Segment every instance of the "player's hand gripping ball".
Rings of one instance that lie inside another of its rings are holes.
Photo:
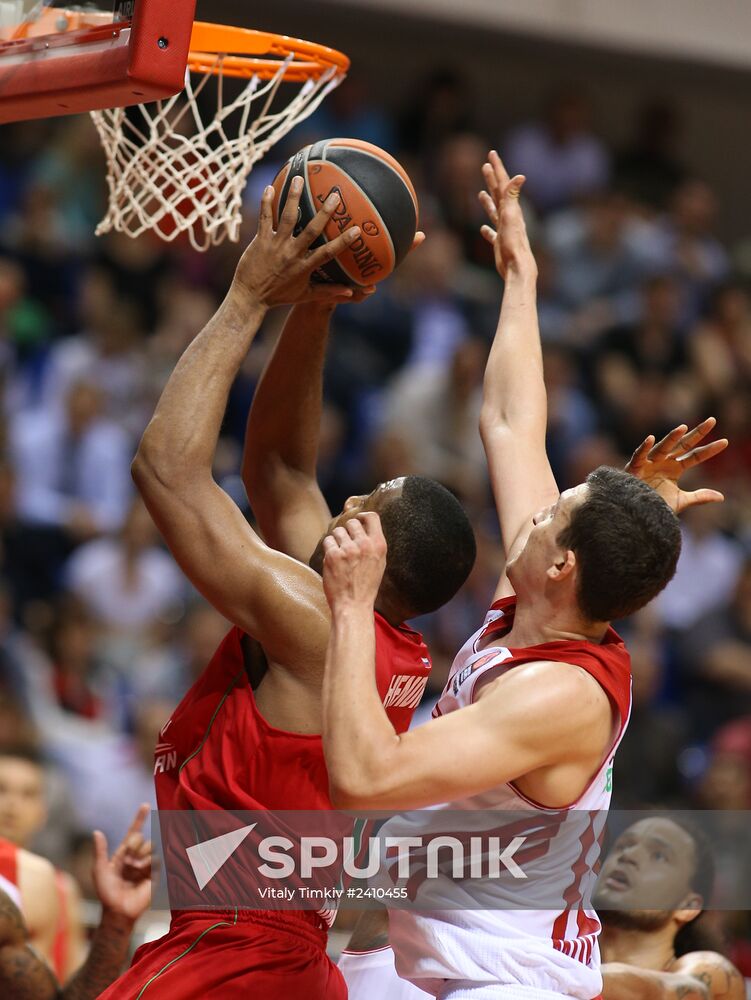
[[[333,239],[354,224],[360,227],[361,235],[345,252],[316,272],[315,278],[320,281],[363,287],[374,285],[390,275],[412,248],[418,225],[418,202],[413,185],[401,165],[385,151],[369,143],[353,139],[329,139],[306,147],[291,158],[275,178],[274,222],[275,226],[284,207],[292,178],[302,176],[305,181],[296,233],[301,231],[319,211],[329,194],[336,193],[340,201],[323,235],[314,247]]]

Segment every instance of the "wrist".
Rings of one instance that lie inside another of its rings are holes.
[[[232,283],[229,290],[226,301],[251,316],[257,316],[262,318],[267,313],[269,306],[251,289],[241,281],[235,278]]]
[[[536,262],[533,257],[528,258],[520,257],[509,262],[506,269],[506,282],[510,281],[525,284],[532,286],[536,286],[538,274]]]
[[[102,911],[102,915],[99,926],[101,930],[105,931],[111,934],[121,935],[129,938],[132,933],[135,923],[134,919],[110,907],[104,906]]]
[[[334,603],[332,610],[332,620],[335,627],[345,628],[352,625],[358,625],[365,619],[370,619],[374,612],[374,602],[352,597],[338,598]]]

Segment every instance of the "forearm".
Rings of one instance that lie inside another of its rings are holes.
[[[220,309],[181,357],[166,386],[139,448],[134,471],[150,470],[162,479],[177,481],[186,474],[210,472],[231,386],[267,311],[242,286],[234,283]]]
[[[372,607],[350,606],[334,610],[327,654],[323,690],[323,736],[332,800],[340,808],[354,807],[368,789],[372,788],[382,769],[384,756],[399,740],[381,704],[375,680],[375,631]]]
[[[330,321],[334,306],[308,304],[295,307],[290,313],[278,342],[256,390],[248,421],[243,468],[246,487],[250,495],[267,485],[268,480],[263,474],[268,466],[281,466],[315,480],[322,409],[323,373]]]
[[[94,1000],[119,976],[128,958],[129,946],[133,928],[133,922],[126,918],[105,912],[99,926],[95,932],[88,957],[80,970],[61,992],[59,996],[65,1000]]]
[[[618,963],[609,963],[603,966],[603,1000],[706,1000],[707,994],[701,982],[687,975],[655,972]]]
[[[547,402],[544,378],[536,298],[536,271],[533,259],[508,269],[503,300],[497,331],[490,353],[485,374],[481,423],[484,432],[494,429],[508,429],[514,431],[532,431],[544,440],[547,417]]]

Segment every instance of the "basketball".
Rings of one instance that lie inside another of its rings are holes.
[[[275,179],[274,219],[276,224],[283,209],[292,179],[300,175],[306,180],[301,199],[297,231],[301,231],[312,219],[332,192],[339,196],[339,203],[317,246],[332,239],[353,225],[360,226],[361,236],[339,257],[317,272],[319,280],[355,286],[373,285],[389,276],[409,252],[416,234],[418,219],[418,204],[414,188],[405,170],[389,153],[374,145],[360,140],[336,138],[318,142],[301,150],[288,161]]]

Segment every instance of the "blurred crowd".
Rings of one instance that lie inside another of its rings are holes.
[[[621,465],[643,438],[713,414],[732,447],[699,474],[698,482],[724,491],[727,503],[693,509],[683,520],[684,544],[676,579],[651,607],[622,626],[633,651],[635,709],[615,774],[616,805],[745,810],[751,808],[751,257],[747,245],[729,246],[715,228],[719,192],[682,155],[680,116],[657,98],[634,110],[632,141],[623,149],[610,149],[598,133],[596,111],[583,90],[560,85],[536,118],[483,135],[473,122],[468,84],[450,71],[438,71],[412,88],[397,115],[371,99],[365,82],[352,78],[256,168],[248,191],[246,236],[252,236],[259,193],[289,154],[315,137],[345,135],[376,142],[398,155],[416,182],[427,241],[365,304],[340,307],[334,318],[320,440],[320,478],[332,508],[392,477],[412,473],[436,477],[455,491],[470,512],[480,541],[477,566],[465,590],[444,610],[421,621],[437,665],[422,713],[427,716],[458,648],[483,619],[503,560],[477,427],[484,365],[495,329],[502,286],[479,230],[481,167],[490,146],[499,148],[509,169],[526,174],[525,207],[540,269],[539,302],[549,400],[549,451],[561,489],[576,484],[597,464]],[[232,277],[239,249],[231,244],[199,256],[182,242],[93,236],[107,195],[104,168],[93,126],[86,117],[4,126],[0,139],[0,835],[35,848],[78,876],[87,894],[88,832],[97,825],[116,843],[139,802],[152,800],[153,751],[159,728],[212,655],[228,624],[197,598],[164,548],[131,483],[128,464],[178,355],[214,312]],[[232,391],[215,470],[218,481],[247,510],[238,468],[248,406],[283,317],[270,318]],[[740,954],[750,929],[738,913],[723,924],[749,976],[751,959]]]

